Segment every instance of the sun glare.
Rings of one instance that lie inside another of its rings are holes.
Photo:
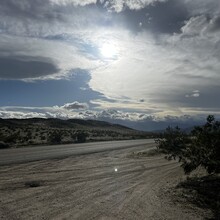
[[[116,56],[117,51],[116,47],[112,44],[109,44],[105,43],[100,49],[101,55],[106,58],[114,58],[112,57]]]

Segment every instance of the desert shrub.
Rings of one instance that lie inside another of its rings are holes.
[[[174,128],[173,128],[169,126],[162,135],[161,138],[155,140],[158,145],[158,149],[163,153],[167,155],[166,158],[170,160],[173,159],[179,158],[179,160],[181,160],[183,156],[184,150],[185,152],[186,146],[190,143],[190,139],[189,137],[186,133],[182,132],[180,128],[178,126]]]
[[[49,143],[54,144],[60,144],[62,140],[62,134],[56,131],[55,131],[49,135],[48,139]]]
[[[33,138],[32,137],[32,132],[30,131],[28,131],[26,135],[28,138],[29,139]]]
[[[79,132],[78,134],[77,132],[76,139],[78,143],[82,143],[86,142],[86,140],[88,136],[88,134],[84,132]]]
[[[76,133],[71,133],[70,136],[74,141],[76,141],[77,135]]]
[[[42,140],[46,140],[46,137],[44,136],[40,136],[41,141]]]
[[[10,147],[10,145],[2,141],[0,141],[0,149],[5,149]]]
[[[22,138],[23,143],[24,142],[26,142],[30,139],[26,136]]]
[[[202,126],[198,126],[193,129],[190,135],[187,135],[181,131],[178,127],[174,128],[168,127],[162,136],[162,137],[156,140],[157,146],[159,150],[167,155],[167,159],[179,159],[186,174],[191,172],[200,166],[205,168],[208,173],[220,173],[220,122],[215,120],[214,116],[207,116],[207,122]]]
[[[16,133],[14,134],[12,134],[4,138],[3,141],[6,143],[11,143],[9,144],[13,143],[16,143],[19,137]]]
[[[209,173],[220,173],[220,122],[215,120],[214,116],[208,116],[207,118],[207,122],[202,126],[198,126],[193,129],[191,133],[192,135],[191,144],[190,148],[187,148],[185,155],[187,159],[184,163],[183,165],[184,169],[186,172],[190,172],[200,166],[204,167],[207,171]]]

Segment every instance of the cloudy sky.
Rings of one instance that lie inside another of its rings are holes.
[[[149,130],[161,129],[169,125],[178,124],[186,127],[203,121],[208,114],[220,115],[220,0],[86,0],[0,0],[0,118],[7,118],[52,117],[65,119],[70,118],[80,118],[104,120],[119,123],[140,129]]]

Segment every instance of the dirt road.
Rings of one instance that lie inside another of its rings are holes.
[[[134,151],[138,151],[146,148],[143,146],[132,148],[72,157],[64,159],[47,160],[17,165],[0,166],[0,219],[7,219],[11,220],[20,219],[25,220],[38,219],[80,219],[84,220],[97,219],[109,220],[110,219],[120,219],[133,220],[152,219],[156,220],[169,219],[203,219],[199,210],[184,208],[178,204],[174,204],[169,198],[163,197],[163,190],[184,178],[183,174],[177,163],[167,161],[160,156],[136,158],[129,156]],[[34,184],[39,185],[38,187],[30,187],[32,180]]]

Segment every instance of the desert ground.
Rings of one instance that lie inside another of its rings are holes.
[[[179,219],[184,220],[190,219],[194,220],[209,217],[210,212],[196,207],[187,203],[179,203],[167,193],[179,182],[186,179],[178,163],[174,161],[168,161],[164,159],[163,155],[145,156],[136,153],[147,150],[145,145],[132,148],[109,151],[78,156],[74,156],[63,159],[44,160],[20,164],[6,165],[0,167],[0,219],[16,220],[47,219],[80,219],[84,220],[97,219],[109,220],[112,219],[140,220],[145,219],[160,220],[171,219],[175,220]],[[150,143],[148,147],[155,146]]]

